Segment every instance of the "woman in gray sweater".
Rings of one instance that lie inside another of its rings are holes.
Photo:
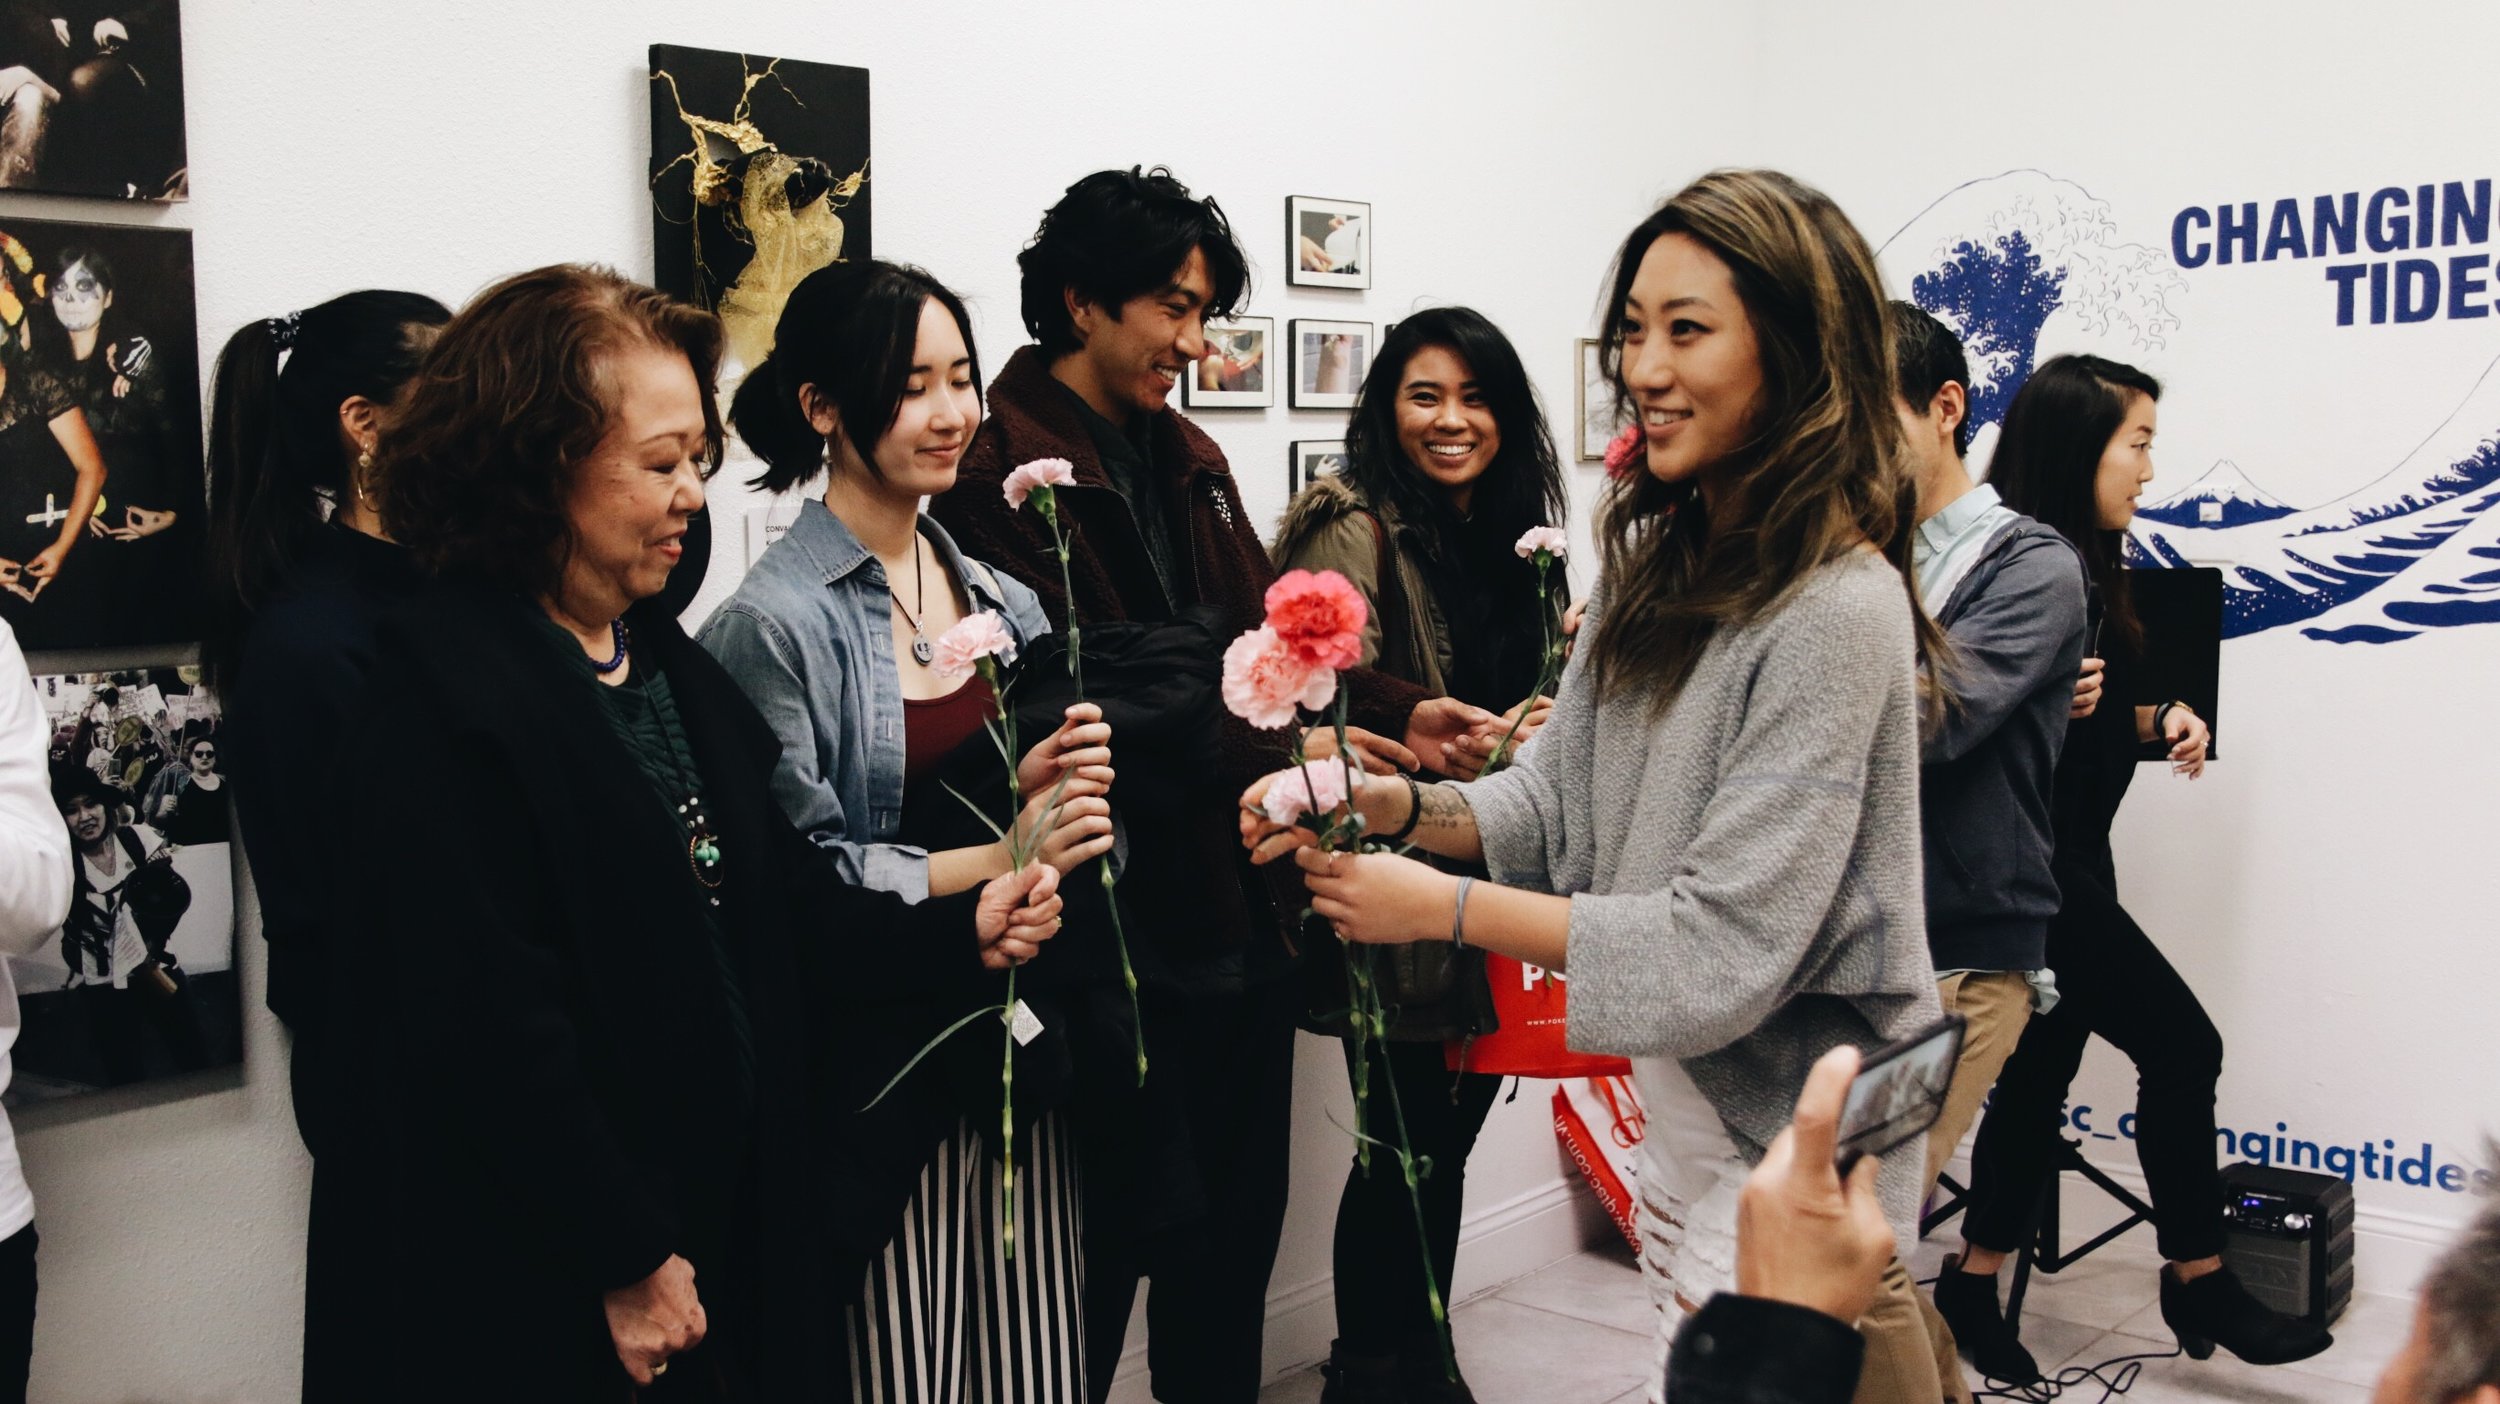
[[[1513,769],[1463,787],[1373,780],[1357,793],[1367,830],[1488,866],[1492,880],[1476,883],[1395,855],[1319,853],[1308,835],[1245,820],[1245,836],[1264,860],[1297,848],[1319,915],[1359,942],[1458,941],[1571,974],[1570,1045],[1631,1056],[1649,1121],[1642,1181],[1643,1272],[1659,1311],[1660,1362],[1681,1318],[1732,1280],[1737,1189],[1783,1124],[1815,1059],[1837,1043],[1884,1043],[1935,1017],[1937,1004],[1924,934],[1916,788],[1920,702],[1915,661],[1923,620],[1905,571],[1914,515],[1893,412],[1882,295],[1870,250],[1828,198],[1774,172],[1717,172],[1693,183],[1632,232],[1617,262],[1607,354],[1620,393],[1639,409],[1647,466],[1608,493],[1600,522],[1601,580],[1551,720]],[[1871,1346],[1861,1398],[1936,1400],[1943,1393],[1899,1271],[1866,1324]],[[1914,1226],[1922,1149],[1913,1142],[1873,1169],[1889,1217],[1906,1238]],[[1908,1323],[1904,1333],[1877,1329],[1887,1313]]]

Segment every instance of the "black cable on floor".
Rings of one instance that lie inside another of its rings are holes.
[[[2175,1346],[2169,1351],[2123,1355],[2089,1366],[2068,1366],[2032,1385],[2012,1385],[1988,1376],[1989,1387],[1973,1391],[1973,1400],[1988,1399],[2014,1401],[2018,1404],[2049,1404],[2091,1381],[2098,1381],[2104,1390],[2092,1404],[2106,1404],[2112,1397],[2128,1393],[2141,1373],[2145,1362],[2180,1358],[2182,1350]],[[1942,1274],[1915,1283],[1931,1293]],[[2114,1374],[2103,1373],[2117,1367]]]
[[[2096,1381],[2102,1386],[2102,1392],[2092,1404],[2104,1404],[2114,1396],[2127,1394],[2140,1375],[2145,1362],[2177,1358],[2183,1353],[2176,1346],[2170,1351],[2123,1355],[2089,1366],[2067,1366],[2032,1386],[2005,1385],[1991,1378],[1989,1388],[1974,1391],[1974,1399],[1997,1399],[2030,1404],[2047,1404]]]

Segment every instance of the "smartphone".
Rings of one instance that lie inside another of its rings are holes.
[[[1865,1055],[1850,1087],[1840,1121],[1835,1167],[1844,1179],[1864,1157],[1879,1157],[1927,1130],[1939,1116],[1951,1084],[1967,1025],[1960,1014],[1946,1014],[1937,1022],[1905,1038]]]

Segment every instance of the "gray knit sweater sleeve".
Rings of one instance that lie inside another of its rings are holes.
[[[1832,958],[1867,969],[1867,985],[1883,985],[1885,905],[1847,878],[1863,841],[1871,756],[1880,730],[1900,731],[1912,656],[1907,603],[1896,573],[1874,558],[1826,566],[1771,615],[1714,638],[1670,710],[1652,719],[1645,699],[1618,697],[1598,705],[1586,677],[1560,697],[1555,715],[1517,771],[1468,792],[1495,879],[1574,895],[1569,933],[1569,1042],[1573,1048],[1648,1056],[1699,1057],[1748,1037],[1806,987],[1830,988]],[[1900,865],[1915,884],[1915,799],[1882,822],[1908,827]]]
[[[1590,650],[1576,648],[1558,684],[1554,712],[1507,769],[1464,785],[1463,792],[1476,818],[1489,876],[1500,884],[1536,891],[1567,894],[1586,889],[1592,877],[1593,847],[1585,830],[1589,817],[1589,782],[1595,767],[1596,699],[1592,676],[1585,664]],[[1603,598],[1593,597],[1584,614],[1580,638],[1590,639]]]

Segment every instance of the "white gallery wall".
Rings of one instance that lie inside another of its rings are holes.
[[[204,354],[238,324],[361,286],[409,286],[455,302],[502,272],[569,258],[650,271],[644,46],[657,41],[866,66],[873,72],[875,251],[924,264],[970,296],[990,368],[1018,344],[1013,256],[1058,190],[1089,169],[1161,160],[1227,205],[1259,265],[1252,315],[1386,321],[1433,301],[1472,302],[1514,335],[1559,425],[1571,419],[1573,339],[1591,332],[1602,271],[1620,232],[1687,177],[1718,163],[1779,163],[1832,191],[1879,243],[1965,183],[2029,167],[2048,184],[1982,190],[1971,223],[2050,206],[2070,219],[2074,307],[2157,295],[2171,316],[2150,346],[2073,309],[2045,320],[2041,351],[2091,348],[2142,363],[2169,381],[2156,498],[2228,459],[2287,505],[2313,509],[2388,474],[2466,400],[2500,348],[2500,317],[2367,326],[2338,327],[2328,258],[2168,268],[2172,217],[2184,207],[2290,198],[2500,176],[2478,58],[2500,40],[2500,13],[2472,5],[2364,20],[2347,6],[2278,5],[2260,26],[2175,5],[2032,6],[2000,13],[1901,5],[1287,3],[1232,11],[1098,4],[877,7],[760,0],[704,6],[190,0],[184,16],[194,200],[166,212],[7,196],[0,215],[156,221],[194,229]],[[2325,643],[2290,622],[2225,646],[2223,761],[2195,786],[2147,770],[2119,828],[2128,899],[2210,1004],[2230,1043],[2221,1121],[2332,1146],[2432,1146],[2432,1187],[2363,1178],[2364,1284],[2399,1289],[2465,1206],[2435,1180],[2500,1119],[2500,1064],[2482,1044],[2477,996],[2500,970],[2487,945],[2491,824],[2473,805],[2500,781],[2500,753],[2480,727],[2500,680],[2500,628],[2430,626],[2394,643]],[[288,1115],[279,1033],[254,996],[242,1076],[26,1110],[17,1118],[45,1241],[34,1397],[54,1401],[274,1401],[295,1395],[305,1164]],[[1575,1218],[1540,1087],[1497,1110],[1473,1165],[1459,1287],[1570,1250],[1592,1230]],[[1342,1069],[1334,1046],[1306,1038],[1297,1093],[1295,1199],[1271,1299],[1270,1366],[1313,1358],[1329,1336],[1328,1230],[1345,1155]],[[1378,275],[1368,294],[1285,286],[1283,200],[1292,193],[1373,201]],[[1338,436],[1340,416],[1285,409],[1203,413],[1262,521],[1283,507],[1288,442]],[[2102,1132],[2131,1101],[2123,1065],[2096,1052],[2075,1098]],[[724,488],[712,598],[734,579],[752,496]],[[2131,244],[2163,253],[2122,290],[2092,280]],[[2281,540],[2205,542],[2265,567]],[[2305,626],[2390,628],[2355,604]],[[416,1358],[458,1367],[457,1341],[431,1336]],[[1921,256],[1902,245],[1885,258],[1904,292]],[[1571,470],[1581,533],[1598,474]],[[2435,583],[2477,588],[2445,560],[2409,581]],[[247,923],[241,953],[257,989],[261,944]]]
[[[1702,6],[1288,3],[1235,11],[1110,4],[883,6],[755,0],[709,5],[453,0],[417,5],[188,0],[184,14],[194,199],[167,212],[35,197],[0,197],[0,215],[159,221],[194,229],[204,357],[237,325],[362,286],[411,287],[456,303],[498,275],[556,260],[598,260],[650,275],[646,45],[662,42],[863,66],[871,70],[875,252],[925,265],[971,299],[983,358],[993,372],[1020,343],[1014,257],[1045,207],[1082,173],[1160,161],[1226,205],[1258,265],[1254,315],[1388,322],[1431,302],[1471,301],[1514,335],[1559,422],[1571,415],[1573,340],[1590,332],[1611,241],[1711,154],[1698,138],[1630,140],[1649,104],[1640,89],[1596,80],[1621,36]],[[49,1401],[276,1401],[296,1394],[306,1164],[289,1118],[280,1031],[257,1003],[263,946],[252,923],[240,938],[252,989],[246,1066],[239,1080],[90,1098],[19,1114],[44,1244],[34,1397]],[[1472,1167],[1462,1288],[1550,1261],[1586,1242],[1539,1086],[1496,1112]],[[1334,1044],[1305,1037],[1299,1078],[1293,1215],[1275,1271],[1271,1365],[1311,1360],[1331,1336],[1328,1235],[1347,1152],[1344,1072]],[[1293,193],[1372,201],[1379,272],[1369,293],[1286,288],[1284,214]],[[1289,441],[1340,437],[1343,414],[1291,411],[1206,413],[1260,521],[1282,511]],[[728,487],[709,600],[727,592],[740,566],[738,516],[764,504]],[[458,1343],[430,1331],[411,1363],[459,1372]],[[1702,84],[1732,110],[1738,73]],[[1583,502],[1598,472],[1571,470]],[[1697,22],[1742,33],[1735,13]]]

